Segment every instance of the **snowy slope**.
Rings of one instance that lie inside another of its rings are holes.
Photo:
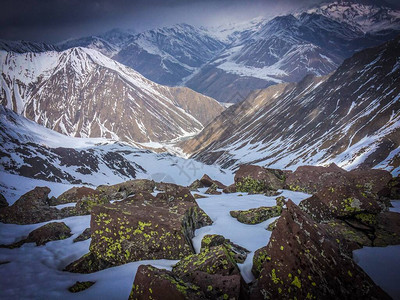
[[[34,179],[67,184],[88,184],[96,186],[102,184],[113,184],[135,178],[146,178],[158,181],[171,182],[184,185],[188,185],[196,179],[206,173],[217,178],[223,182],[230,183],[233,179],[231,172],[224,173],[218,167],[208,166],[198,162],[176,157],[166,153],[157,154],[147,150],[135,148],[127,144],[105,139],[81,138],[68,137],[48,129],[22,117],[0,105],[0,169],[1,175],[0,188],[1,192],[7,191],[15,182],[11,174],[26,176]],[[25,185],[24,191],[30,190],[31,185]],[[42,181],[41,185],[48,185]],[[15,201],[16,194],[12,197]]]
[[[400,173],[400,166],[398,161],[400,150],[399,130],[400,124],[400,37],[379,47],[368,49],[356,54],[341,65],[337,71],[330,76],[322,77],[307,77],[298,84],[284,84],[276,85],[264,90],[253,92],[242,104],[231,107],[204,129],[196,138],[185,142],[182,146],[187,153],[194,153],[194,157],[209,164],[217,163],[225,167],[237,168],[241,163],[254,163],[271,167],[295,169],[299,165],[319,165],[333,162],[346,169],[353,169],[360,166],[381,168],[389,170],[396,174]]]
[[[54,130],[71,136],[86,137],[103,137],[130,142],[159,142],[195,134],[224,109],[213,99],[201,95],[186,88],[181,88],[181,94],[186,97],[175,97],[176,91],[149,81],[137,72],[103,55],[96,50],[84,48],[73,48],[62,52],[22,53],[0,51],[1,79],[0,101],[4,106]],[[200,108],[208,113],[206,118],[199,112]],[[184,107],[183,102],[191,104]]]

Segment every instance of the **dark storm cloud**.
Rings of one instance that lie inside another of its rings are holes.
[[[138,31],[150,28],[184,22],[196,25],[216,25],[228,22],[244,20],[259,16],[269,16],[275,14],[280,14],[313,3],[321,2],[321,0],[192,0],[92,0],[88,1],[82,0],[3,0],[1,5],[2,13],[0,20],[0,38],[7,39],[20,39],[53,42],[93,34],[97,34],[108,30],[117,27],[134,29]]]

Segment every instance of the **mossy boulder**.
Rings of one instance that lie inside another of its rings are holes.
[[[198,179],[195,180],[195,181],[191,183],[188,187],[189,190],[194,191],[198,191],[199,188],[203,188],[206,186]]]
[[[240,222],[246,224],[258,224],[267,220],[274,217],[280,216],[282,212],[282,207],[280,206],[275,206],[271,207],[263,207],[255,208],[247,210],[230,211],[230,215],[235,218]]]
[[[0,193],[0,209],[4,207],[10,206],[9,205],[5,197]]]
[[[290,200],[286,204],[287,208],[279,219],[267,246],[255,256],[255,264],[257,281],[251,294],[251,298],[288,299],[341,299],[391,299],[388,295],[371,280],[368,276],[351,258],[351,253],[347,243],[339,238],[330,234],[324,227],[317,223]]]
[[[275,190],[282,189],[285,185],[286,174],[281,170],[264,168],[259,166],[251,165],[241,165],[235,175],[234,179],[237,192],[258,193],[264,193],[270,190],[277,191]]]
[[[278,219],[276,219],[276,220],[272,222],[267,226],[266,230],[271,231],[273,231],[275,229]]]
[[[218,195],[223,194],[219,191],[217,191],[218,186],[214,183],[206,190],[206,192],[204,193],[214,195]]]
[[[89,194],[78,201],[75,206],[75,211],[77,215],[85,215],[90,214],[94,206],[99,205],[104,205],[109,203],[109,197],[97,191],[94,191],[97,193]]]
[[[216,246],[220,246],[220,245],[224,246],[236,263],[243,263],[247,257],[247,255],[250,251],[232,242],[228,239],[226,239],[221,235],[214,234],[210,234],[204,236],[201,242],[201,252]]]
[[[91,196],[95,194],[99,194],[99,192],[93,189],[86,187],[82,186],[84,187],[74,187],[61,194],[61,195],[56,198],[51,198],[49,202],[50,205],[57,205],[69,203],[75,203],[82,199],[91,197]]]
[[[138,269],[135,278],[129,298],[131,300],[146,300],[150,299],[161,300],[183,300],[192,299],[196,300],[207,299],[199,287],[193,284],[185,282],[172,272],[164,269],[159,269],[149,265],[141,265]]]
[[[87,281],[79,282],[81,281],[76,281],[76,283],[67,289],[72,293],[77,293],[86,290],[95,284],[95,282],[91,281]]]
[[[281,197],[277,197],[275,200],[276,202],[276,206],[280,206],[283,207],[286,203],[285,199],[287,199],[287,198],[283,196],[279,196]]]
[[[198,206],[188,188],[179,191],[160,193],[155,197],[133,200],[128,198],[123,201],[101,206],[94,206],[91,216],[91,241],[90,248],[91,260],[104,261],[99,265],[119,265],[134,261],[150,259],[181,259],[194,252],[192,241],[195,230],[203,226],[209,225],[213,222]],[[86,260],[82,260],[79,266],[80,272]],[[73,271],[73,267],[67,268]]]
[[[13,205],[1,208],[0,211],[0,222],[6,223],[21,224],[19,225],[39,223],[56,219],[64,218],[73,215],[72,210],[67,208],[65,209],[59,210],[49,205],[49,197],[50,189],[47,187],[35,187],[34,189],[21,196]]]

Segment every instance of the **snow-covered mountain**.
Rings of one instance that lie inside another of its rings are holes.
[[[330,76],[318,77],[309,76],[297,84],[287,83],[276,85],[263,90],[253,92],[244,102],[229,108],[204,129],[196,138],[186,142],[183,147],[186,152],[194,154],[193,157],[209,164],[218,164],[224,167],[234,168],[243,163],[253,163],[278,168],[294,169],[300,165],[327,164],[333,162],[347,169],[359,167],[372,167],[388,169],[395,174],[400,173],[399,157],[400,153],[400,37],[375,48],[365,50],[348,59]]]
[[[41,42],[19,41],[1,40],[0,38],[0,50],[7,51],[11,51],[17,53],[21,53],[32,52],[36,53],[40,52],[53,51],[58,51],[61,49],[57,46]]]
[[[292,15],[279,16],[267,22],[260,22],[256,31],[251,31],[244,35],[240,36],[221,53],[200,70],[186,82],[187,86],[223,102],[237,102],[243,99],[247,94],[256,89],[264,88],[273,84],[284,82],[297,82],[310,73],[318,76],[328,74],[333,71],[347,58],[356,52],[365,48],[378,45],[383,42],[395,37],[400,31],[400,27],[396,25],[400,22],[400,11],[390,10],[391,14],[390,22],[383,17],[388,14],[383,12],[381,16],[372,13],[378,7],[363,5],[365,9],[369,8],[371,13],[364,16],[371,26],[357,26],[345,20],[337,18],[334,14],[322,13],[324,7]],[[347,3],[336,3],[337,10],[347,7]]]
[[[111,59],[92,49],[78,47],[59,52],[54,51],[37,53],[28,52],[20,54],[12,52],[0,51],[1,77],[1,86],[0,103],[5,106],[47,127],[70,136],[85,137],[102,137],[136,143],[158,142],[195,134],[224,109],[217,101],[186,88],[171,88],[159,85],[146,79],[137,72]]]
[[[69,137],[51,130],[23,117],[0,105],[0,170],[2,179],[9,178],[9,174],[13,174],[40,180],[72,184],[88,184],[96,186],[100,184],[113,184],[136,178],[144,178],[187,185],[205,173],[211,174],[220,180],[230,182],[233,175],[229,172],[225,173],[217,167],[204,165],[199,162],[176,157],[166,153],[157,154],[147,150],[135,148],[128,144],[102,138],[79,138]],[[0,191],[4,187],[4,183],[0,179]]]

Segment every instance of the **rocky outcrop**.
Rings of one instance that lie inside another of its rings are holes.
[[[200,251],[202,252],[213,247],[223,245],[230,255],[236,263],[242,263],[246,260],[247,256],[247,255],[250,251],[232,242],[228,239],[225,238],[221,235],[213,234],[209,234],[211,235],[205,235],[202,240],[201,243],[201,249]]]
[[[218,186],[214,183],[206,190],[206,192],[204,193],[214,195],[218,195],[223,194],[219,191],[217,191]]]
[[[275,191],[281,189],[285,186],[285,181],[286,177],[284,172],[280,170],[274,169],[269,169],[258,166],[252,165],[241,165],[235,174],[234,181],[235,181],[236,191],[240,192],[257,193],[263,193],[271,190]]]
[[[391,299],[388,295],[375,284],[350,257],[349,247],[347,243],[330,234],[324,227],[314,221],[291,201],[287,201],[287,208],[278,221],[267,246],[257,251],[254,257],[254,273],[258,277],[256,285],[250,295],[256,299],[296,298],[301,299],[329,299],[348,298]]]
[[[72,235],[69,227],[63,222],[52,222],[44,225],[36,229],[29,233],[28,237],[18,242],[14,243],[10,245],[2,245],[2,247],[9,248],[16,248],[21,246],[26,243],[36,243],[36,246],[44,245],[48,242],[52,241],[61,240],[68,238]]]
[[[10,206],[9,205],[5,197],[0,193],[0,209],[4,207]]]
[[[230,211],[230,215],[235,218],[240,222],[246,224],[258,224],[267,220],[274,217],[280,216],[282,212],[282,206],[274,206],[272,207],[263,207],[255,208],[243,211],[242,210],[234,211]]]
[[[208,216],[200,209],[188,189],[182,189],[177,191],[160,193],[155,197],[145,193],[136,195],[117,203],[93,207],[91,222],[91,235],[90,254],[69,266],[67,270],[75,272],[92,272],[97,269],[92,265],[100,267],[118,265],[138,260],[153,259],[181,259],[194,252],[191,240],[194,236],[194,231],[198,228],[212,223]],[[85,271],[85,266],[89,266],[89,259],[91,267]]]
[[[97,191],[94,191],[97,193],[90,194],[78,200],[75,206],[75,214],[80,215],[85,215],[90,214],[94,206],[100,205],[104,205],[109,203],[109,197]]]

